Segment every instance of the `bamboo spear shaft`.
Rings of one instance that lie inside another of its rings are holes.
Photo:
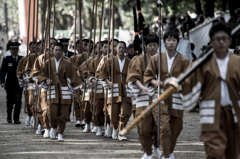
[[[54,37],[54,33],[55,23],[55,6],[56,0],[53,0],[53,9],[54,7],[53,12],[53,26],[52,33],[52,37]]]
[[[114,8],[114,0],[112,0],[112,41],[111,45],[112,49],[111,48],[112,52],[111,61],[112,61],[111,70],[111,81],[113,85],[114,76],[113,78],[113,70],[114,72],[113,68],[114,70],[113,64],[114,66],[113,62],[114,50],[114,11],[115,13]],[[111,107],[113,106],[113,90],[114,86],[112,86],[111,95]],[[113,109],[111,108],[111,121],[112,123],[112,119]]]
[[[40,55],[40,51],[37,55],[37,49],[38,45],[37,47],[38,32],[38,2],[40,1],[36,0],[37,4],[37,6],[35,7],[37,7],[36,22],[36,40],[35,55],[35,59]],[[35,112],[34,116],[35,114],[34,119],[35,117],[34,124],[34,128],[35,130],[36,126],[37,112],[36,114],[37,110],[37,108],[39,104],[39,98],[40,100],[39,95],[39,90],[40,89],[36,90],[37,94],[37,104],[36,102],[34,109],[35,107]]]
[[[97,15],[97,4],[98,0],[96,0],[95,5],[95,9],[94,24],[94,36],[93,41],[94,45],[93,50],[93,56],[92,60],[95,59],[95,52],[96,46],[95,48],[96,36],[96,29]],[[93,89],[93,87],[91,87],[91,92],[92,96],[91,101],[92,99],[92,113],[93,111],[92,116],[92,120],[94,120],[95,108],[95,92],[92,91],[96,89]],[[100,46],[100,43],[99,44]]]
[[[29,32],[30,28],[29,30],[30,26],[30,19],[31,5],[31,0],[29,0],[28,16],[28,22],[27,37],[27,51],[26,55],[28,58],[29,48]],[[25,115],[27,111],[26,110],[26,102],[27,102],[25,99],[24,110]],[[25,91],[27,91],[27,81],[25,84]],[[26,94],[25,96],[27,96]]]
[[[111,12],[112,4],[112,0],[110,0],[109,5],[109,11],[108,24],[109,28],[108,26],[108,40],[107,55],[107,60],[109,58],[110,46],[110,32],[111,26],[110,28],[111,24]],[[107,114],[108,116],[107,111],[107,105],[108,93],[108,89],[106,90],[105,103],[105,127],[107,127]],[[109,79],[110,81],[110,76]]]

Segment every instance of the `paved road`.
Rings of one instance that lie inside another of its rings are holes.
[[[0,109],[1,107],[0,116],[0,159],[11,158],[23,159],[42,158],[58,159],[73,158],[91,159],[100,158],[100,159],[107,158],[116,158],[120,159],[128,158],[135,159],[140,158],[144,154],[140,150],[141,146],[137,138],[136,126],[127,136],[129,140],[124,142],[107,138],[94,136],[96,135],[92,133],[83,133],[81,128],[77,128],[74,126],[75,122],[71,115],[71,122],[68,122],[66,128],[64,136],[65,138],[65,142],[57,142],[57,140],[45,139],[40,135],[36,135],[32,127],[25,126],[24,122],[26,118],[23,112],[23,106],[22,109],[20,119],[23,123],[19,125],[11,124],[6,123],[6,108],[5,91],[0,88]],[[199,123],[199,116],[195,113],[185,113],[184,122],[184,128],[178,140],[174,153],[176,159],[196,159],[205,158],[203,143],[199,139],[200,128]]]

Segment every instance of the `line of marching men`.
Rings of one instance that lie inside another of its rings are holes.
[[[166,48],[166,52],[157,55],[159,44],[159,37],[154,34],[150,34],[145,37],[145,52],[136,56],[131,59],[125,58],[126,46],[125,42],[114,39],[112,41],[114,48],[108,58],[107,53],[108,41],[102,41],[95,44],[87,39],[83,39],[83,48],[82,52],[69,58],[64,55],[71,55],[67,50],[66,44],[64,39],[60,42],[53,38],[50,39],[49,51],[52,57],[49,60],[49,54],[37,56],[38,52],[42,53],[41,42],[38,43],[39,49],[36,53],[30,48],[31,54],[27,57],[22,58],[19,62],[17,71],[17,75],[19,82],[22,87],[27,86],[24,91],[25,97],[28,116],[26,122],[26,126],[35,123],[33,116],[37,115],[39,125],[36,133],[39,134],[44,130],[43,138],[56,138],[60,141],[64,141],[63,136],[64,130],[69,117],[69,107],[73,103],[76,114],[76,126],[85,125],[83,132],[96,132],[97,137],[103,135],[103,126],[105,126],[104,136],[122,140],[127,140],[126,136],[120,136],[118,132],[124,129],[133,111],[134,117],[138,117],[141,113],[158,95],[158,86],[161,86],[160,95],[164,92],[163,82],[175,81],[177,77],[186,71],[190,64],[188,60],[175,50],[179,41],[179,35],[173,31],[169,31],[164,34],[163,39]],[[160,113],[160,125],[158,125],[158,109],[154,108],[149,115],[137,124],[140,143],[144,152],[142,159],[150,159],[154,156],[163,159],[174,159],[173,151],[179,136],[183,128],[183,109],[190,110],[194,108],[201,94],[202,99],[200,106],[200,118],[202,128],[201,137],[205,145],[207,158],[237,158],[240,150],[239,131],[240,110],[239,103],[239,73],[238,68],[239,58],[229,52],[229,47],[231,43],[231,29],[224,24],[218,23],[211,28],[209,35],[211,40],[211,44],[215,50],[214,55],[201,67],[182,83],[182,90],[183,96],[179,93],[174,93],[165,100],[161,102]],[[163,153],[159,152],[158,141],[158,128],[160,132],[159,136],[161,148]],[[34,102],[39,104],[38,110],[33,109]],[[95,47],[95,52],[88,52],[89,48]],[[79,41],[76,41],[77,51],[80,46]],[[161,56],[161,66],[159,69],[159,56]],[[228,66],[232,73],[226,74]],[[157,79],[160,68],[160,80]],[[40,96],[34,96],[37,90]],[[100,45],[100,51],[97,49]]]

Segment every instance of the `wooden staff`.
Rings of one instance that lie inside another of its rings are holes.
[[[114,50],[114,12],[115,14],[114,7],[114,0],[112,0],[112,44],[111,42],[112,46],[111,44],[112,50],[112,55],[111,59],[112,63],[111,68],[111,78],[112,86],[111,90],[112,88],[111,93],[111,121],[112,123],[113,110],[112,105],[113,107],[113,88],[114,88],[113,84],[114,86],[113,82],[114,78],[113,77],[113,70],[114,72],[113,68],[114,70],[113,64],[114,66],[113,62]]]
[[[50,28],[49,27],[49,10],[47,11],[46,9],[46,12],[48,12],[47,17],[46,27],[44,28],[46,28],[44,38],[45,42],[44,40],[44,62],[46,59],[46,55],[47,47],[46,46],[48,42],[48,40],[47,40]],[[47,5],[49,8],[48,4]]]
[[[53,9],[54,7],[53,12],[53,24],[52,37],[54,37],[54,33],[55,23],[55,4],[56,0],[53,0]]]
[[[32,42],[33,48],[34,51],[35,49],[35,57],[37,53],[36,52],[37,43],[36,43],[34,35],[35,33],[35,0],[33,0],[33,21],[32,36],[32,40],[33,44]],[[34,124],[33,128],[35,129],[36,114],[37,114],[36,110],[35,106],[36,107],[34,103],[33,102],[34,114]]]
[[[139,46],[140,40],[138,34],[138,25],[137,20],[136,9],[137,8],[133,7],[134,22],[134,26],[135,36],[133,43],[134,45],[134,50],[137,54],[138,57],[139,54],[139,48],[140,50]]]
[[[93,0],[92,12],[91,19],[90,33],[88,49],[88,59],[90,55],[90,47],[91,41],[92,31],[92,27],[94,16],[94,10],[95,4],[95,0]],[[85,103],[85,95],[87,82],[85,80],[85,84],[83,92],[82,101],[83,105],[82,103],[83,107],[82,108],[84,107]],[[82,56],[83,58],[83,53]],[[83,60],[82,63],[84,62]]]
[[[41,42],[42,47],[42,51],[44,51],[44,49],[45,45],[44,47],[45,42],[43,41],[45,41],[44,37],[45,23],[46,9],[46,0],[44,0],[43,7],[42,23],[42,29],[41,27],[42,31],[41,29],[42,37],[42,44]]]
[[[75,26],[74,33],[75,31],[74,36],[74,44],[76,45],[76,26],[77,12],[77,0],[75,0],[75,15],[74,26]],[[74,56],[76,56],[76,46],[74,48]],[[55,1],[56,0],[54,0],[54,1]]]
[[[51,59],[50,48],[51,50],[50,46],[51,48],[50,43],[50,24],[51,10],[51,5],[50,0],[48,2],[49,6],[48,11],[48,25],[49,29],[48,38],[48,43],[49,51],[48,49],[49,55],[49,80],[51,80]],[[49,86],[49,123],[51,126],[51,83]]]
[[[161,78],[161,10],[162,6],[163,6],[161,1],[159,0],[158,0],[157,5],[159,9],[159,27],[158,25],[159,31],[159,49],[158,64],[159,70],[158,75],[158,79],[160,82]],[[158,123],[157,138],[157,145],[159,148],[160,144],[160,102],[158,105]],[[161,88],[159,84],[158,89],[158,96],[160,96],[161,92]]]
[[[26,56],[28,57],[29,49],[29,32],[30,28],[29,30],[30,26],[30,19],[31,5],[31,0],[29,0],[28,16],[28,22],[27,37],[27,52]],[[24,111],[25,115],[27,113],[26,106],[26,102],[29,102],[25,100],[27,99],[25,97]],[[25,82],[25,90],[27,93],[27,82]],[[26,97],[27,97],[26,93],[25,96]]]
[[[94,53],[92,59],[92,60],[95,59],[95,49],[96,35],[96,29],[97,15],[97,4],[98,0],[96,0],[95,5],[96,5],[95,8],[94,23],[94,33],[93,44],[94,42],[93,53]],[[91,91],[92,97],[91,96],[92,103],[91,101],[92,107],[92,120],[94,120],[95,106],[95,92],[92,91],[96,89],[93,89],[93,87],[91,87]]]
[[[107,59],[109,58],[110,46],[110,32],[111,26],[110,28],[111,24],[111,12],[112,4],[112,0],[110,0],[109,5],[109,11],[108,26],[109,26],[108,29],[108,40],[107,55]],[[105,103],[105,127],[107,127],[107,115],[108,117],[107,111],[107,107],[108,93],[108,89],[106,90]],[[110,77],[109,75],[109,79],[110,81]]]
[[[37,47],[38,32],[38,0],[36,0],[37,2],[37,6],[35,7],[37,7],[36,22],[36,40],[35,55],[35,59],[40,55],[40,51],[37,55],[37,49],[38,45]],[[37,97],[37,104],[36,102],[34,109],[35,107],[35,112],[37,112],[37,108],[39,107],[40,93],[39,88],[37,91],[36,89]],[[35,130],[36,126],[37,113],[35,113],[34,119],[35,117],[34,124],[34,128]]]
[[[78,52],[79,50],[79,55],[80,53],[83,49],[82,34],[82,22],[81,24],[82,18],[81,19],[82,15],[81,17],[82,5],[82,0],[79,0],[79,29],[80,33],[79,34],[79,42],[80,46]],[[84,61],[84,58],[82,53],[82,61]]]
[[[93,0],[92,12],[91,17],[91,21],[90,32],[89,43],[89,47],[91,43],[92,31],[92,27],[94,20],[94,10],[95,4],[95,0]],[[90,55],[90,46],[88,49],[88,59]]]
[[[102,27],[103,14],[104,4],[104,0],[102,0],[101,14],[100,21],[100,26],[99,24],[100,29],[99,40],[99,42],[101,41]],[[99,56],[98,56],[100,59],[100,48],[101,48],[100,44],[99,44],[98,51],[99,52]]]
[[[82,0],[79,0],[79,28],[80,26],[79,31],[80,31],[79,36],[79,42],[80,46],[78,52],[80,56],[81,51],[82,53],[82,63],[84,60],[83,48],[82,35],[82,22],[81,24],[82,18],[81,19],[82,15],[81,17],[82,5]],[[79,102],[79,104],[80,110],[82,106],[81,116],[83,119],[83,111],[84,101],[85,95],[86,85],[84,88],[84,92],[83,90],[84,94],[83,95],[84,97],[82,101],[83,101],[82,105],[81,107],[81,102]]]

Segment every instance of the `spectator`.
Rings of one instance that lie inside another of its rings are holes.
[[[133,44],[129,44],[127,51],[127,55],[126,56],[128,59],[132,59],[136,54],[133,47]]]
[[[169,31],[176,30],[177,27],[175,21],[176,23],[176,17],[175,16],[171,16],[169,22],[167,23],[165,32]]]

